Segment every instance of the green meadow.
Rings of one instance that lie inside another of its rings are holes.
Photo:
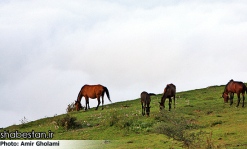
[[[168,110],[168,98],[165,104],[165,110],[159,111],[159,102],[162,95],[152,96],[150,117],[142,116],[140,98],[111,104],[105,106],[104,110],[101,110],[101,106],[97,111],[92,108],[86,112],[82,110],[78,112],[74,111],[66,114],[45,118],[30,122],[27,122],[20,125],[14,125],[0,130],[0,132],[5,131],[12,132],[16,130],[23,132],[29,132],[33,130],[37,132],[48,132],[50,129],[54,134],[53,140],[101,140],[100,148],[117,148],[121,149],[134,148],[169,148],[173,149],[182,148],[206,148],[210,149],[215,148],[225,148],[229,149],[236,148],[247,148],[247,107],[242,108],[241,105],[236,109],[237,98],[235,94],[233,106],[223,103],[222,93],[225,86],[212,86],[206,88],[180,92],[176,93],[176,107],[174,110],[172,102],[172,108],[170,112]],[[84,97],[82,103],[84,106]]]

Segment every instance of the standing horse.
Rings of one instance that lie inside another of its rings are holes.
[[[145,114],[145,110],[148,117],[150,113],[150,107],[151,109],[150,104],[151,100],[150,96],[155,95],[154,93],[148,93],[144,91],[143,91],[140,96],[141,98],[142,109],[142,113],[143,117]]]
[[[97,110],[101,102],[100,101],[100,97],[102,97],[102,109],[103,111],[104,98],[104,94],[105,92],[107,96],[110,102],[111,102],[109,92],[107,88],[101,85],[84,85],[81,89],[78,95],[77,100],[78,101],[75,101],[76,110],[79,111],[81,109],[80,102],[81,104],[81,100],[83,96],[85,97],[86,105],[85,110],[87,110],[87,108],[91,108],[89,106],[89,98],[93,99],[97,98],[98,102],[98,104],[95,110]]]
[[[171,108],[172,99],[171,99],[173,96],[174,104],[174,109],[175,107],[175,102],[176,86],[173,84],[169,84],[165,87],[163,95],[161,99],[161,102],[159,102],[160,104],[160,110],[164,109],[165,107],[165,102],[166,98],[169,98],[169,112]]]
[[[245,93],[246,92],[247,94],[247,89],[244,83],[242,82],[238,82],[231,79],[226,85],[223,93],[222,96],[224,98],[224,102],[227,103],[229,99],[228,93],[229,94],[230,92],[230,105],[234,104],[233,103],[234,92],[235,93],[236,93],[238,97],[238,101],[236,107],[238,107],[240,102],[240,93],[242,93],[243,100],[242,107],[244,107]]]

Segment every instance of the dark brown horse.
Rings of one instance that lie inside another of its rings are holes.
[[[103,111],[104,98],[104,94],[105,92],[107,96],[110,102],[111,102],[109,92],[107,88],[101,85],[84,85],[81,89],[78,95],[77,100],[78,101],[75,101],[76,110],[79,111],[81,109],[81,105],[80,105],[82,97],[84,96],[85,97],[86,105],[85,109],[86,111],[89,107],[90,109],[89,104],[89,98],[93,99],[97,98],[98,102],[98,104],[95,110],[97,110],[101,102],[100,101],[100,97],[102,97],[102,109]]]
[[[141,98],[142,109],[142,113],[143,117],[145,114],[145,110],[148,117],[150,113],[150,107],[151,109],[150,104],[151,100],[150,96],[155,95],[154,93],[148,93],[144,91],[143,91],[140,96]]]
[[[229,95],[230,93],[230,105],[234,104],[233,103],[233,99],[234,95],[235,92],[237,94],[238,98],[237,106],[235,107],[238,107],[240,102],[240,93],[242,93],[243,100],[242,105],[242,107],[244,107],[245,93],[246,91],[247,93],[247,89],[244,83],[242,82],[235,81],[231,79],[226,85],[223,93],[222,96],[224,98],[224,102],[227,103],[229,99],[228,93]]]
[[[169,98],[169,112],[171,108],[172,98],[173,96],[174,104],[174,109],[175,107],[175,102],[176,86],[173,84],[169,84],[165,87],[163,95],[161,99],[161,102],[159,102],[160,104],[160,110],[161,110],[165,108],[165,102],[166,98]]]

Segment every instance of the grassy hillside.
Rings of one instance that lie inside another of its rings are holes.
[[[107,105],[103,111],[100,107],[96,112],[94,108],[87,111],[71,112],[67,114],[42,119],[20,125],[11,126],[4,129],[10,132],[17,130],[21,132],[28,132],[34,130],[37,132],[48,132],[50,129],[54,134],[53,140],[108,140],[100,146],[104,148],[186,148],[247,148],[247,121],[246,117],[247,111],[247,107],[243,108],[235,108],[237,99],[235,95],[233,107],[228,104],[224,104],[221,95],[225,86],[213,86],[207,88],[181,92],[177,93],[176,108],[168,112],[168,100],[166,100],[166,109],[160,112],[158,103],[162,95],[152,96],[150,117],[141,115],[141,108],[140,99],[131,100]]]

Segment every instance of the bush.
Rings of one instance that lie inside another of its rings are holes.
[[[21,123],[20,128],[26,128],[30,126],[28,123],[29,123],[28,119],[24,116],[25,117],[20,120]]]
[[[74,111],[76,111],[76,108],[74,103],[70,103],[72,104],[69,104],[66,110],[67,113]]]
[[[65,128],[66,130],[78,128],[81,126],[78,122],[75,121],[77,120],[76,117],[72,117],[68,114],[66,114],[66,116],[57,120],[56,122],[58,125],[59,126]]]
[[[24,117],[24,118],[20,120],[21,124],[25,124],[29,122],[25,116]]]
[[[179,141],[183,141],[184,145],[187,147],[191,147],[195,145],[196,144],[196,140],[200,140],[200,136],[204,133],[203,132],[195,133],[187,133],[188,131],[186,130],[195,129],[199,127],[190,121],[194,121],[193,120],[184,118],[185,117],[180,117],[172,113],[167,113],[161,112],[160,115],[156,116],[155,118],[159,123],[154,127],[153,131],[160,134],[164,134],[169,137]]]

